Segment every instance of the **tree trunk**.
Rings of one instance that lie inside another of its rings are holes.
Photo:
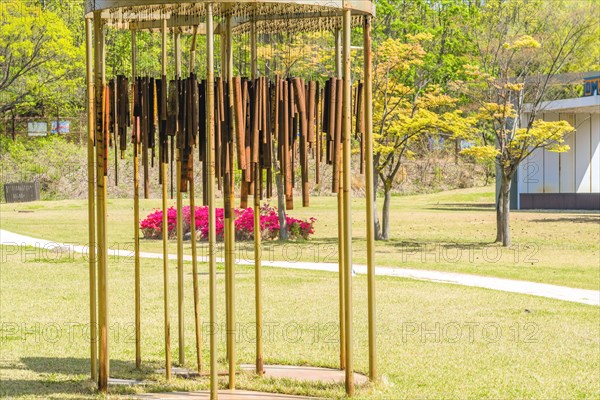
[[[283,178],[281,174],[277,172],[276,179],[277,190],[278,210],[278,214],[280,227],[279,241],[288,241],[288,230],[285,213],[285,194],[284,189]]]
[[[502,218],[503,202],[503,198],[502,191],[503,193],[502,183],[501,183],[498,195],[496,210],[497,235],[495,240],[496,244],[502,242],[503,238],[502,231]]]
[[[503,176],[502,188],[501,193],[503,198],[502,207],[502,217],[501,221],[502,239],[502,243],[504,247],[508,247],[511,243],[509,218],[510,216],[510,196],[511,178]]]
[[[391,192],[391,186],[386,183],[384,189],[384,200],[382,212],[382,222],[381,240],[389,240],[390,236],[389,228],[390,224],[390,214]]]
[[[374,240],[383,240],[381,232],[381,226],[377,210],[377,198],[378,178],[378,174],[373,167],[373,189],[374,193],[373,198],[373,203],[372,208],[373,206],[374,226]],[[375,160],[374,163],[375,165]]]

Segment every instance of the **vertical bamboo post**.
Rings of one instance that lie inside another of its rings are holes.
[[[196,221],[195,223],[195,185],[193,173],[189,183],[190,220],[192,263],[194,307],[195,332],[196,338],[196,346],[197,368],[199,374],[202,370],[201,337],[201,327],[199,313],[199,288],[198,281],[197,258]],[[192,44],[190,55],[190,74],[195,70],[195,61],[198,25],[194,26]]]
[[[87,152],[88,160],[88,248],[90,305],[90,332],[91,380],[96,382],[97,376],[97,309],[96,299],[97,295],[96,288],[96,247],[95,243],[96,239],[95,231],[96,227],[95,212],[95,195],[94,132],[95,126],[94,119],[95,115],[94,104],[94,74],[92,33],[93,29],[93,23],[92,19],[86,18],[86,56],[87,78],[88,116],[87,124],[88,134]]]
[[[263,356],[262,339],[262,328],[263,324],[262,311],[262,284],[261,261],[262,257],[261,244],[260,215],[260,187],[259,182],[261,178],[260,167],[257,162],[254,166],[255,177],[254,198],[254,247],[255,269],[255,296],[256,318],[256,371],[259,376],[264,374]],[[251,65],[252,79],[256,79],[258,75],[257,44],[257,35],[256,22],[254,16],[251,25]]]
[[[210,331],[209,335],[210,343],[210,382],[211,400],[218,399],[217,360],[216,321],[216,256],[215,251],[216,229],[215,196],[214,192],[215,182],[215,129],[214,124],[215,120],[214,109],[214,35],[213,4],[207,1],[206,6],[207,62],[206,68],[207,84],[206,114],[207,132],[206,144],[207,148],[207,184],[209,215],[208,249],[209,255],[209,279]]]
[[[352,308],[352,225],[351,202],[351,124],[352,117],[351,108],[351,59],[350,55],[351,47],[351,9],[343,9],[343,101],[342,124],[343,156],[343,207],[344,218],[343,225],[344,235],[343,240],[344,244],[343,253],[345,272],[344,278],[346,345],[346,393],[350,396],[354,396],[353,353]]]
[[[168,211],[167,204],[167,163],[161,161],[162,189],[162,200],[163,218],[162,222],[163,244],[163,270],[164,292],[164,305],[165,351],[165,361],[166,379],[171,380],[171,360],[170,337],[169,299],[169,291],[168,287],[169,283],[168,270],[168,220],[167,215]],[[162,23],[162,75],[166,77],[167,67],[167,20],[163,18]]]
[[[344,211],[343,194],[343,179],[340,178],[343,176],[343,163],[338,167],[340,172],[339,187],[337,197],[338,235],[338,257],[339,299],[340,339],[340,369],[346,369],[345,324],[345,301],[344,278],[345,274],[344,261],[344,243],[343,239],[344,235],[343,226]],[[335,52],[336,72],[337,78],[342,79],[342,37],[340,29],[335,31]]]
[[[134,273],[135,277],[135,341],[136,357],[135,355],[136,368],[140,369],[141,363],[141,295],[140,272],[140,248],[139,225],[139,155],[137,138],[134,138],[134,145],[133,149],[134,155],[134,229],[134,259],[135,269]],[[132,38],[132,82],[135,82],[137,71],[137,57],[136,30],[131,30]],[[134,116],[133,127],[133,131],[137,132],[137,122]]]
[[[367,258],[368,300],[368,318],[369,340],[369,376],[371,381],[377,381],[377,360],[376,337],[376,313],[375,280],[374,239],[374,222],[373,203],[375,194],[374,190],[373,151],[372,124],[373,126],[372,101],[372,65],[371,20],[371,16],[365,16],[363,29],[364,41],[363,45],[364,55],[364,99],[363,103],[365,108],[365,137],[366,191]]]
[[[225,257],[228,283],[227,281],[229,300],[229,311],[228,320],[229,324],[227,334],[229,354],[228,358],[229,362],[229,389],[235,389],[235,375],[236,369],[235,348],[236,336],[235,313],[235,248],[234,199],[234,172],[231,168],[230,175],[231,183],[230,190],[226,191],[226,195],[229,196],[229,200],[226,204],[230,209],[230,217],[225,219],[225,226],[226,242]],[[231,108],[233,105],[233,53],[232,30],[232,15],[226,16],[226,26],[227,30],[226,39],[226,78],[228,82],[228,89]],[[228,114],[230,118],[229,128],[231,137],[234,137],[234,124],[235,120],[233,110],[230,109]]]
[[[108,285],[107,272],[108,254],[107,231],[107,224],[106,220],[107,216],[106,202],[107,196],[107,188],[108,178],[105,177],[103,196],[103,211],[104,219],[103,228],[104,244],[103,248],[104,254],[104,273],[103,271],[105,286],[106,287],[105,294],[106,299],[105,302],[106,328],[106,341],[108,344]],[[104,23],[102,23],[102,71],[102,87],[106,87],[106,34],[104,30]],[[108,172],[108,166],[109,138],[110,134],[107,132],[105,142],[106,146],[105,157],[105,166],[104,170],[106,176]],[[108,347],[107,343],[106,350],[106,378],[109,379],[110,375],[110,361]]]
[[[226,325],[226,360],[229,366],[230,365],[231,345],[229,334],[231,327],[231,322],[230,318],[231,312],[230,282],[229,278],[230,272],[229,256],[228,253],[230,249],[229,244],[228,226],[229,218],[225,216],[224,219],[224,249],[225,257],[224,261],[225,275],[225,285]],[[225,28],[220,29],[219,45],[220,53],[220,72],[223,82],[226,82],[228,78],[227,57],[227,27],[225,23]],[[224,214],[226,214],[225,210],[228,206],[229,199],[229,189],[227,186],[227,180],[224,173],[223,197],[224,207]],[[225,143],[221,142],[221,146],[225,146]]]
[[[178,296],[178,332],[179,354],[179,365],[182,366],[185,364],[185,340],[184,317],[184,302],[183,273],[183,224],[182,217],[183,199],[181,189],[181,154],[179,149],[176,149],[176,203],[177,207],[176,214],[177,244],[177,274]],[[181,78],[182,73],[181,56],[181,35],[177,31],[174,38],[176,73],[177,78]]]
[[[190,214],[191,238],[192,265],[193,281],[194,311],[195,325],[197,370],[199,374],[202,370],[201,336],[201,327],[199,313],[199,287],[198,280],[197,257],[197,243],[195,225],[196,227],[195,214],[195,188],[194,179],[191,179],[189,183],[190,197]]]
[[[97,256],[98,266],[98,309],[99,331],[99,360],[98,389],[102,392],[106,393],[108,389],[109,361],[108,350],[108,319],[107,270],[106,223],[106,197],[105,154],[106,139],[101,128],[103,121],[102,107],[100,105],[104,98],[103,94],[105,83],[104,50],[104,33],[101,12],[97,11],[94,14],[94,24],[95,54],[94,58],[95,70],[95,100],[96,104],[95,111],[96,165],[96,171],[97,177],[96,181],[97,225],[97,240],[98,252]]]

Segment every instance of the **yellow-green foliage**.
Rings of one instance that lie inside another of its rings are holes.
[[[374,152],[378,157],[377,170],[384,180],[384,184],[388,187],[399,169],[403,157],[412,157],[411,144],[425,135],[433,135],[444,133],[457,137],[464,136],[471,128],[474,122],[474,118],[465,118],[456,105],[457,99],[447,94],[437,85],[414,78],[419,72],[426,55],[424,44],[432,38],[430,34],[418,34],[409,37],[407,42],[390,38],[382,42],[375,51],[374,74]]]
[[[21,0],[13,0],[3,3],[0,7],[0,62],[2,77],[0,81],[0,93],[2,97],[0,104],[0,112],[18,107],[25,112],[39,105],[40,101],[50,107],[59,107],[63,110],[71,105],[78,97],[77,91],[83,87],[84,65],[83,47],[75,45],[71,32],[59,16],[52,12],[46,11],[30,2]]]
[[[495,138],[495,145],[479,140],[481,134],[470,129],[464,130],[477,145],[462,151],[462,154],[470,156],[479,161],[495,160],[502,169],[505,176],[511,177],[520,163],[537,148],[544,148],[554,152],[568,151],[569,147],[564,144],[565,136],[575,130],[567,121],[545,121],[536,119],[546,86],[543,77],[535,79],[534,73],[539,73],[540,66],[533,64],[529,57],[537,55],[529,52],[540,50],[540,42],[529,35],[517,35],[495,50],[497,67],[496,72],[487,72],[475,65],[467,65],[465,69],[468,81],[458,81],[453,83],[454,88],[470,96],[480,108],[470,116],[475,119],[481,130],[491,130]],[[527,106],[525,100],[535,104]]]

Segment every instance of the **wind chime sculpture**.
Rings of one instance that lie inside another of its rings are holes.
[[[310,157],[314,160],[314,182],[322,183],[321,163],[332,165],[331,191],[338,194],[338,209],[340,256],[340,368],[345,370],[347,394],[354,394],[353,371],[351,265],[351,135],[353,130],[360,145],[360,171],[366,175],[369,351],[370,379],[376,380],[375,315],[375,273],[373,257],[373,187],[372,150],[371,23],[374,7],[370,0],[340,4],[318,0],[302,1],[268,0],[260,3],[219,1],[185,4],[169,4],[156,0],[143,0],[129,7],[126,0],[97,0],[86,5],[86,19],[89,127],[88,150],[90,244],[97,243],[96,250],[90,245],[90,320],[93,327],[91,338],[91,374],[102,392],[108,388],[108,348],[106,214],[106,194],[109,146],[115,146],[115,184],[117,180],[117,156],[124,157],[128,141],[133,145],[134,187],[136,367],[141,366],[141,309],[139,219],[139,155],[143,157],[144,197],[149,198],[149,179],[155,162],[159,164],[158,182],[162,189],[165,370],[167,380],[171,378],[171,346],[168,277],[168,228],[167,218],[168,170],[175,160],[177,203],[177,260],[179,365],[185,364],[184,339],[182,213],[183,193],[189,193],[192,233],[196,227],[194,158],[196,150],[201,167],[202,203],[208,206],[209,310],[210,327],[216,324],[216,211],[215,188],[223,192],[224,220],[227,353],[229,388],[235,388],[235,338],[234,229],[235,175],[241,176],[239,198],[241,207],[248,207],[249,196],[253,196],[254,218],[256,328],[256,373],[264,373],[262,339],[262,299],[260,205],[263,197],[273,197],[273,175],[279,173],[286,210],[294,209],[294,189],[301,193],[304,208],[310,205]],[[312,29],[336,31],[337,76],[327,79],[323,88],[318,81],[286,76],[267,77],[258,75],[257,38],[258,32],[300,31]],[[105,25],[132,31],[132,79],[119,75],[107,82],[105,73]],[[162,71],[159,77],[137,76],[136,32],[145,28],[162,32]],[[364,81],[351,85],[351,27],[362,21],[364,37]],[[233,34],[248,33],[251,41],[251,77],[233,75]],[[192,265],[197,372],[202,371],[199,292],[196,239],[191,237]],[[199,31],[206,35],[206,78],[200,80],[195,73],[196,37]],[[217,396],[217,357],[216,332],[209,332],[211,399]],[[180,34],[191,29],[192,37],[188,78],[182,78]],[[167,33],[173,30],[175,42],[175,78],[169,80],[167,73]],[[214,77],[215,15],[222,17],[217,29],[221,36],[221,76]]]

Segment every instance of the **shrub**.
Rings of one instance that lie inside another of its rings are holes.
[[[267,204],[260,209],[260,227],[262,240],[274,240],[279,238],[280,227],[277,209]],[[236,240],[242,241],[254,239],[254,213],[252,208],[234,209]],[[314,232],[314,224],[317,220],[311,217],[307,220],[297,219],[286,215],[288,230],[288,239],[293,240],[307,240]],[[163,213],[161,209],[156,209],[140,222],[140,228],[145,239],[162,239],[162,223]],[[197,239],[208,240],[208,206],[203,206],[195,208],[195,227]],[[167,212],[168,232],[168,237],[172,239],[177,237],[176,226],[176,216],[177,212],[175,207],[170,207]],[[216,240],[223,240],[224,234],[224,208],[216,208]],[[189,205],[182,208],[183,233],[185,234],[191,231],[191,215]]]

